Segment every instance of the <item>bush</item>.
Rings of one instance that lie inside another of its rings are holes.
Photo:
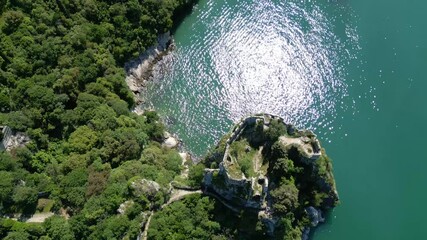
[[[281,136],[287,133],[286,128],[286,126],[280,121],[276,119],[275,119],[270,122],[270,124],[268,130],[265,131],[265,134],[268,140],[273,143],[274,142]]]
[[[273,208],[275,213],[280,214],[285,214],[291,212],[293,212],[298,206],[298,197],[299,191],[296,187],[294,183],[286,181],[281,183],[278,187],[270,191],[273,202]]]
[[[188,181],[190,186],[193,187],[199,187],[204,177],[204,171],[205,167],[203,164],[199,163],[190,167],[188,175]]]
[[[29,206],[35,206],[37,203],[38,196],[38,192],[33,188],[24,186],[17,186],[19,187],[15,187],[12,199],[15,203],[18,206],[22,209]]]

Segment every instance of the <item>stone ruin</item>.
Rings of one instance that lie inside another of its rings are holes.
[[[242,208],[251,208],[254,210],[260,211],[260,215],[265,216],[264,218],[268,218],[271,214],[269,213],[268,188],[269,180],[265,171],[258,171],[255,176],[247,178],[243,175],[238,177],[230,173],[230,167],[237,161],[230,156],[230,146],[234,141],[239,140],[242,135],[248,127],[257,124],[262,124],[264,130],[268,129],[272,120],[277,120],[285,125],[288,134],[279,137],[280,143],[287,149],[294,147],[298,149],[305,161],[316,161],[321,155],[321,146],[314,133],[308,130],[301,131],[290,125],[285,123],[283,118],[268,114],[260,114],[245,118],[235,125],[227,142],[223,158],[218,169],[205,169],[204,184],[206,192],[212,193],[226,201],[231,202],[234,206]]]

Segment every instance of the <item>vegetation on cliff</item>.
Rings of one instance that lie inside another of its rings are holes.
[[[164,149],[158,142],[163,139],[164,126],[160,123],[157,115],[150,111],[139,117],[128,110],[134,106],[133,96],[125,83],[124,63],[137,56],[156,41],[157,35],[170,29],[175,15],[194,1],[188,0],[140,0],[122,1],[98,0],[67,1],[23,0],[1,0],[0,8],[0,125],[7,125],[16,130],[26,132],[32,140],[28,146],[0,153],[0,216],[18,213],[28,214],[53,211],[66,216],[68,220],[58,216],[53,217],[41,224],[28,224],[0,218],[0,239],[135,239],[145,216],[138,213],[160,206],[166,199],[167,184],[179,173],[181,160],[176,151]],[[129,187],[136,176],[157,181],[161,188],[154,196],[136,196]],[[127,200],[132,200],[132,204],[121,214],[117,214],[118,207]]]
[[[209,197],[201,195],[193,195],[186,197],[183,201],[173,203],[154,215],[148,234],[148,239],[163,239],[167,238],[182,239],[307,239],[309,230],[323,220],[322,214],[338,204],[338,197],[332,172],[331,162],[311,131],[300,131],[289,125],[284,124],[281,119],[270,115],[257,115],[257,123],[242,124],[245,120],[235,126],[232,132],[224,136],[195,169],[200,172],[203,167],[210,168],[205,174],[204,183],[205,192]],[[265,193],[265,203],[257,205],[251,203],[262,202],[263,198],[254,198],[253,192],[264,190],[256,188],[255,179],[263,179],[269,183]],[[217,170],[218,166],[225,170]],[[211,178],[211,183],[206,182]]]

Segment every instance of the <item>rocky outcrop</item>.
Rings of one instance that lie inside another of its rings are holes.
[[[319,209],[313,208],[315,207],[309,206],[311,207],[306,208],[306,211],[311,222],[311,226],[314,227],[315,227],[320,223],[325,221],[325,220],[322,215],[322,211]]]
[[[176,138],[172,137],[168,137],[168,138],[164,140],[163,145],[167,148],[173,148],[177,147],[179,142],[178,141]]]
[[[301,239],[304,240],[308,240],[310,235],[309,236],[310,232],[310,228],[309,227],[305,227],[307,228],[303,228],[305,229],[303,230]]]
[[[137,179],[131,182],[129,187],[133,196],[138,197],[144,196],[149,198],[153,198],[156,194],[156,193],[160,191],[161,187],[160,186],[157,182],[151,180],[143,179]]]
[[[7,126],[0,126],[0,129],[2,133],[2,137],[0,145],[0,150],[4,150],[9,151],[14,148],[26,146],[25,145],[30,142],[30,138],[25,133],[21,132],[16,132]]]
[[[171,133],[165,132],[164,135],[164,139],[162,145],[167,148],[169,148],[169,149],[178,147],[179,143],[179,142],[178,138],[175,137],[170,134]]]
[[[127,76],[126,77],[126,82],[130,89],[134,94],[135,99],[137,103],[144,102],[139,93],[141,93],[144,89],[152,76],[152,71],[155,64],[161,60],[163,56],[167,54],[169,50],[173,48],[173,40],[169,32],[163,34],[159,35],[156,45],[149,48],[143,53],[139,57],[138,59],[126,63],[125,68]]]

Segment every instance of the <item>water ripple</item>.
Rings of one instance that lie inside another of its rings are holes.
[[[170,128],[179,134],[192,152],[200,155],[226,131],[232,122],[252,113],[265,112],[280,115],[288,122],[322,132],[325,138],[330,134],[338,109],[342,107],[341,101],[348,96],[345,67],[356,52],[358,39],[356,30],[350,26],[345,27],[347,38],[338,37],[334,32],[332,21],[320,6],[313,4],[304,4],[286,1],[261,0],[257,1],[229,1],[210,0],[195,10],[196,17],[185,21],[175,34],[184,40],[177,40],[177,50],[162,61],[155,69],[155,80],[147,94],[148,104],[152,105],[164,116],[168,116],[178,120]]]

